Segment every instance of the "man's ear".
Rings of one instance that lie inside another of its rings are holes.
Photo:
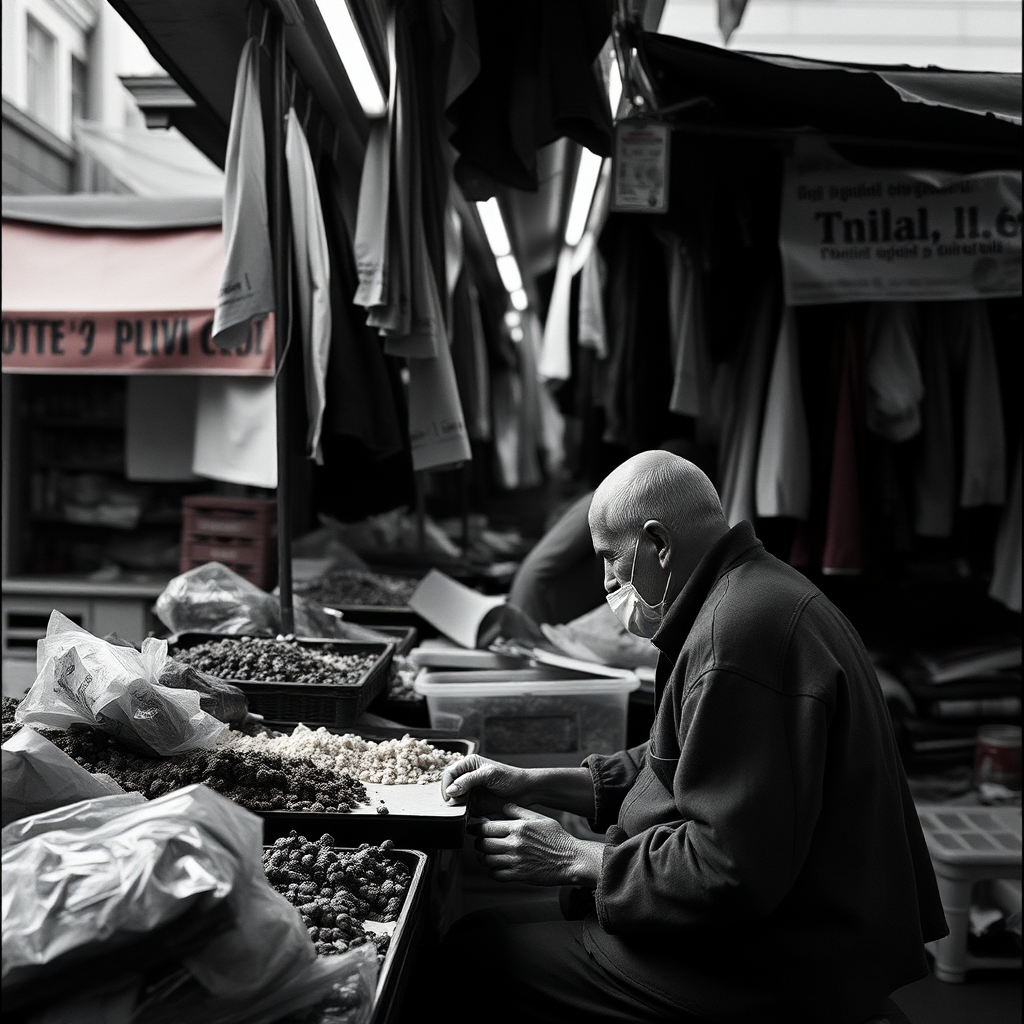
[[[643,530],[655,545],[660,565],[667,570],[672,556],[672,540],[670,532],[660,521],[652,519],[647,521],[643,526]]]

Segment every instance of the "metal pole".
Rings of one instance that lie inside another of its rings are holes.
[[[292,589],[290,484],[288,438],[287,367],[288,342],[292,332],[292,320],[289,290],[289,250],[288,209],[285,169],[284,105],[286,69],[285,26],[283,18],[276,11],[271,13],[268,33],[272,55],[272,72],[268,152],[268,198],[275,285],[276,398],[278,570],[282,631],[286,634],[295,633]]]

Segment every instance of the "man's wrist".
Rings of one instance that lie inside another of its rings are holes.
[[[578,840],[577,854],[573,870],[572,884],[591,889],[596,889],[600,881],[602,869],[605,844],[598,842],[583,840]]]

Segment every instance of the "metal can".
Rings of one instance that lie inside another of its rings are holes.
[[[977,737],[975,761],[975,783],[979,785],[983,783],[991,783],[1000,784],[1012,790],[1021,790],[1021,727],[1012,725],[994,725],[980,728]]]

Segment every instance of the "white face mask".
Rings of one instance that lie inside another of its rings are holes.
[[[661,624],[664,615],[666,598],[671,580],[671,571],[666,582],[665,591],[660,602],[653,606],[640,595],[633,583],[639,542],[638,538],[635,549],[630,581],[623,584],[611,594],[606,595],[606,599],[613,612],[625,628],[634,635],[649,639],[655,635]]]

